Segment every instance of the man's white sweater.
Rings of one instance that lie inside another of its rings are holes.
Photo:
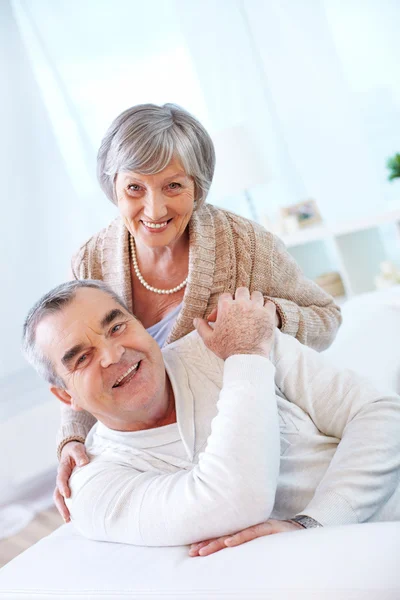
[[[367,382],[350,371],[338,371],[316,352],[302,345],[295,338],[277,332],[270,359],[252,355],[231,356],[225,363],[208,350],[195,332],[168,346],[162,351],[175,396],[177,424],[136,432],[118,432],[97,422],[85,443],[91,460],[89,465],[75,470],[70,481],[72,496],[67,502],[75,525],[85,536],[95,539],[151,546],[181,545],[232,533],[269,518],[288,519],[299,513],[309,515],[325,526],[377,520],[396,520],[400,518],[400,398],[381,395]]]

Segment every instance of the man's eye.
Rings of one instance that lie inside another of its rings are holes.
[[[80,356],[76,363],[78,366],[84,363],[87,358],[87,354],[83,354],[85,355]]]
[[[124,324],[117,324],[112,327],[111,331],[112,335],[114,333],[116,333],[122,329],[123,325]]]

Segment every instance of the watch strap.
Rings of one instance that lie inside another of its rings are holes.
[[[307,529],[312,528],[322,527],[322,526],[319,522],[312,518],[306,515],[300,515],[302,514],[298,515],[289,520],[291,521],[299,524],[305,528]]]

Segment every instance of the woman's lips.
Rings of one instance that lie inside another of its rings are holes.
[[[168,220],[161,222],[157,223],[153,223],[149,221],[140,220],[143,226],[149,233],[154,234],[160,233],[164,231],[165,231],[169,224],[172,219],[168,219]]]

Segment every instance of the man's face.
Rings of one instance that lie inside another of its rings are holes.
[[[76,410],[86,410],[110,428],[121,430],[136,430],[155,426],[164,416],[168,408],[168,391],[162,354],[157,344],[138,321],[105,292],[92,288],[78,288],[74,299],[64,308],[58,312],[47,316],[39,323],[36,333],[36,342],[44,355],[51,360],[57,373],[64,380],[65,390],[52,388],[53,393]]]

